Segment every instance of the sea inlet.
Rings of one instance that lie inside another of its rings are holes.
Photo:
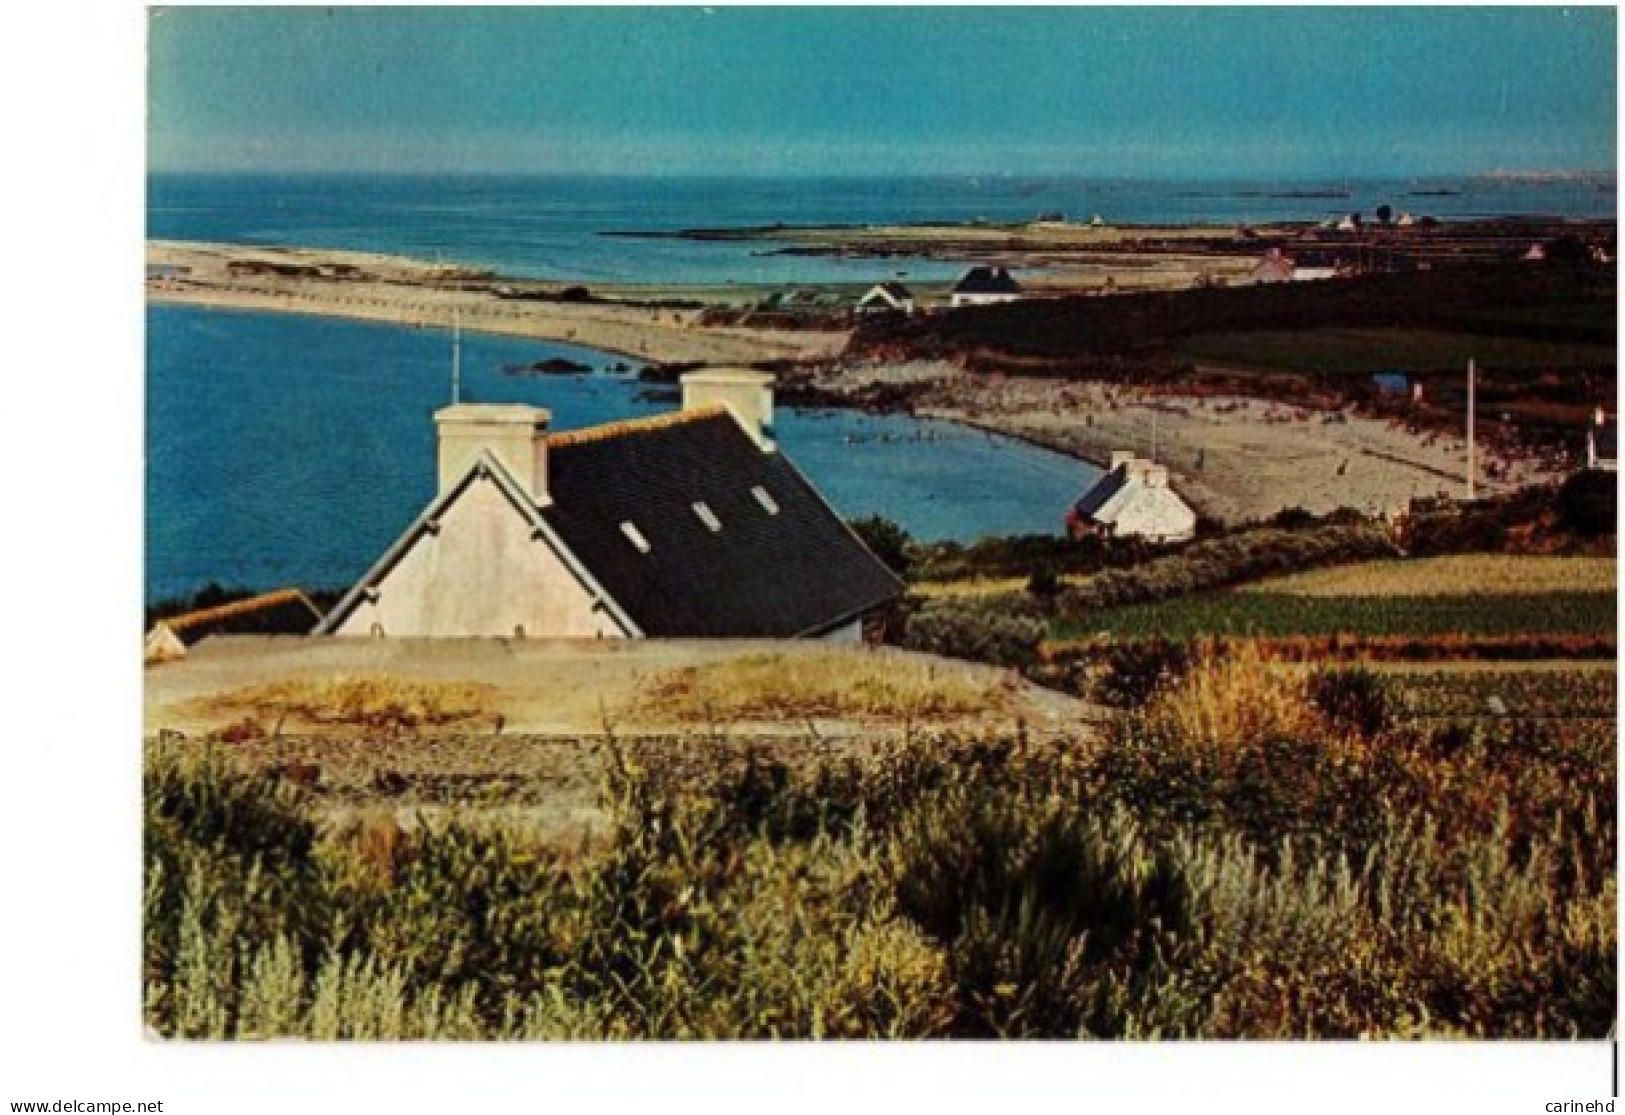
[[[151,305],[147,310],[147,431],[145,592],[149,603],[193,592],[210,583],[248,587],[343,588],[354,582],[432,497],[436,483],[433,411],[451,401],[451,341],[447,331],[312,317]],[[844,517],[884,515],[922,539],[972,540],[987,535],[1058,533],[1066,506],[1100,474],[1085,463],[1014,440],[940,421],[836,410],[779,408],[774,429],[781,447]],[[637,365],[595,350],[535,340],[464,334],[460,384],[464,402],[524,402],[550,408],[555,429],[565,430],[671,410],[677,403],[636,379]],[[510,370],[553,359],[569,360],[592,370],[570,375],[518,375]]]

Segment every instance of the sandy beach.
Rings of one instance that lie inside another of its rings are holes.
[[[301,313],[420,326],[449,327],[455,315],[466,330],[572,343],[653,362],[749,363],[757,360],[833,356],[845,346],[848,333],[701,326],[698,310],[603,302],[576,303],[502,298],[458,268],[403,257],[344,251],[151,241],[147,251],[147,294],[150,301],[248,310]],[[353,277],[291,277],[268,272],[244,273],[253,265],[354,268]],[[693,297],[687,290],[639,287],[634,291],[604,290],[602,294],[652,301]]]
[[[1349,413],[1319,411],[1256,399],[1188,396],[1162,391],[1152,394],[1115,386],[974,375],[943,363],[851,368],[830,386],[849,390],[866,382],[909,383],[925,387],[916,412],[1015,436],[1104,465],[1116,449],[1151,455],[1169,466],[1175,488],[1205,515],[1228,522],[1262,519],[1293,506],[1320,514],[1344,506],[1371,514],[1401,510],[1410,499],[1466,492],[1466,447],[1464,438],[1416,435],[1392,423]],[[1530,462],[1492,459],[1480,448],[1478,495],[1486,495],[1561,477]]]

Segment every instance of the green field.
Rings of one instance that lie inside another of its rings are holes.
[[[1589,366],[1613,364],[1617,357],[1613,345],[1547,342],[1508,337],[1390,328],[1242,331],[1195,334],[1178,342],[1176,352],[1189,359],[1240,367],[1349,374],[1387,370],[1422,371],[1464,366],[1469,358],[1488,366]]]
[[[1525,719],[1549,721],[1598,721],[1613,730],[1617,703],[1617,676],[1612,666],[1595,668],[1523,669],[1517,668],[1461,669],[1409,669],[1386,673],[1406,715],[1415,719]]]
[[[1572,592],[1444,595],[1417,597],[1381,596],[1316,597],[1242,592],[1226,592],[1102,610],[1084,619],[1062,621],[1051,634],[1058,639],[1084,638],[1103,634],[1121,638],[1158,637],[1184,639],[1206,636],[1257,637],[1319,636],[1340,634],[1360,636],[1513,636],[1523,634],[1572,635],[1608,635],[1616,628],[1616,598],[1609,592]]]

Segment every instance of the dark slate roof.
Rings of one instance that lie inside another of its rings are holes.
[[[322,618],[319,610],[297,589],[285,589],[164,619],[158,622],[170,629],[183,644],[191,646],[212,635],[241,634],[310,634]]]
[[[653,637],[787,637],[822,634],[901,594],[903,584],[873,556],[781,452],[764,452],[725,410],[717,409],[608,426],[549,438],[548,482],[553,503],[542,511],[543,519],[646,635]],[[621,523],[630,521],[651,547],[643,554],[623,533]],[[698,501],[708,506],[722,526],[714,532],[693,509]],[[779,508],[773,515],[752,494],[759,485]]]
[[[1013,294],[1021,292],[1021,287],[1005,267],[975,266],[965,273],[953,289],[954,293]]]
[[[1111,499],[1121,491],[1128,481],[1128,473],[1126,468],[1120,466],[1102,476],[1074,505],[1075,512],[1081,517],[1092,517]]]

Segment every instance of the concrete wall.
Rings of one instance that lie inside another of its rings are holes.
[[[368,636],[445,638],[468,637],[589,638],[622,636],[609,615],[594,611],[593,600],[544,541],[531,538],[531,527],[490,479],[478,479],[445,511],[438,534],[424,533],[378,585],[376,599],[363,601],[334,633],[341,636]]]

